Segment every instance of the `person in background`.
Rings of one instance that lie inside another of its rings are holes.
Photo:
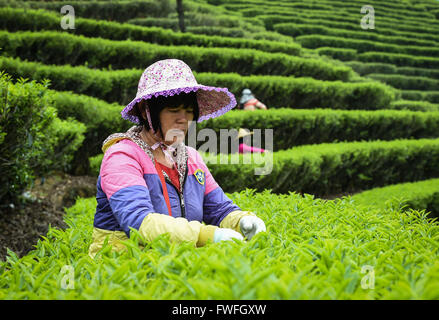
[[[225,88],[210,87],[198,84],[189,66],[179,59],[167,59],[156,62],[145,69],[139,81],[137,95],[121,112],[123,118],[137,124],[124,133],[113,133],[103,143],[104,154],[97,183],[97,204],[93,226],[92,242],[89,248],[89,256],[94,258],[107,240],[115,252],[127,249],[122,242],[129,238],[132,229],[136,229],[147,242],[162,234],[169,234],[171,243],[191,242],[197,247],[206,245],[209,241],[214,243],[234,239],[242,240],[246,237],[249,241],[255,234],[266,231],[265,223],[252,212],[243,210],[229,199],[215,180],[197,150],[185,145],[184,141],[190,124],[220,116],[236,106],[235,96]]]
[[[240,153],[263,153],[267,151],[267,150],[250,146],[244,143],[244,137],[254,134],[248,130],[241,128],[239,128],[238,135],[236,139],[238,139],[239,148],[238,151]]]
[[[240,100],[240,104],[241,104],[243,110],[252,111],[257,109],[261,109],[265,110],[267,109],[266,105],[261,102],[257,99],[255,97],[252,93],[250,89],[247,88],[242,91],[242,95]]]

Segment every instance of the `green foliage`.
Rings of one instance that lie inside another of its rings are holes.
[[[375,33],[354,32],[351,30],[357,30],[359,25],[358,6],[356,14],[350,14],[341,10],[333,11],[329,13],[322,11],[302,12],[290,11],[285,16],[285,12],[279,12],[273,13],[272,10],[266,10],[264,14],[256,16],[263,22],[268,30],[273,30],[275,24],[286,23],[294,23],[298,29],[297,25],[317,25],[324,28],[317,29],[321,32],[340,35],[340,30],[343,34],[350,33],[345,37],[354,38],[368,38],[376,40],[383,40],[383,36],[387,37],[384,42],[394,43],[411,44],[406,41],[412,41],[412,44],[419,44],[424,46],[428,43],[417,41],[438,42],[437,30],[429,27],[424,21],[424,25],[419,26],[419,22],[414,24],[410,23],[407,15],[405,15],[404,24],[400,24],[400,19],[396,20],[387,19],[383,16],[380,16],[379,22],[379,36]],[[344,7],[348,2],[343,2]],[[333,28],[336,24],[337,28]]]
[[[401,95],[402,99],[409,100],[417,100],[426,101],[435,104],[439,104],[439,91],[431,91],[411,90],[401,90]]]
[[[103,154],[102,153],[91,157],[89,157],[90,168],[90,172],[89,174],[94,176],[97,177],[99,176],[100,168],[102,162],[103,156]]]
[[[354,28],[346,28],[352,30],[358,27],[360,17],[359,4],[345,1],[331,1],[325,3],[321,1],[317,4],[305,4],[300,2],[291,4],[267,2],[261,3],[256,6],[250,6],[247,4],[237,4],[223,6],[231,10],[238,10],[245,16],[256,16],[261,19],[263,17],[268,29],[271,29],[274,23],[281,22],[293,22],[297,23],[297,17],[306,18],[300,23],[312,23],[329,27],[343,23],[350,23]],[[387,9],[382,6],[383,2],[378,3],[373,3],[373,7],[381,13],[379,21],[380,33],[388,34],[390,33],[394,34],[404,32],[419,33],[419,38],[427,34],[430,39],[435,39],[434,35],[437,33],[439,26],[433,15],[424,10],[416,13],[412,10],[414,6],[411,5],[409,10],[405,7]],[[400,24],[401,16],[404,16],[404,24]],[[305,6],[304,10],[299,9],[300,6]],[[268,15],[269,21],[265,21]]]
[[[316,199],[309,195],[301,196],[294,193],[275,195],[268,191],[258,194],[250,189],[227,195],[241,207],[254,212],[265,221],[268,233],[261,233],[248,242],[226,242],[195,248],[188,244],[172,244],[164,234],[142,248],[140,235],[136,233],[126,242],[127,250],[121,253],[111,252],[111,247],[105,246],[93,260],[88,256],[96,199],[81,199],[67,211],[66,223],[70,226],[65,230],[51,228],[28,255],[19,259],[11,250],[5,262],[0,262],[0,299],[229,299],[438,299],[439,272],[438,249],[439,226],[426,218],[424,214],[414,211],[409,213],[388,209],[372,209],[357,205],[348,197],[333,202]],[[72,281],[67,282],[66,265],[73,273]],[[373,282],[370,273],[364,271],[365,265],[373,268]],[[366,287],[373,283],[374,288]],[[66,288],[63,284],[72,285]]]
[[[225,128],[238,130],[239,128],[260,129],[262,142],[266,141],[264,129],[273,129],[273,150],[276,151],[290,148],[293,146],[345,141],[361,141],[405,139],[435,138],[439,137],[439,106],[429,104],[410,105],[410,101],[394,106],[395,109],[413,108],[417,107],[420,110],[433,112],[416,112],[392,110],[366,111],[354,110],[350,111],[326,109],[306,110],[279,109],[263,110],[257,110],[251,113],[240,110],[229,112],[220,117],[201,122],[197,127],[198,131],[206,128],[213,129],[218,137],[217,150],[220,150],[221,129]],[[206,142],[200,140],[197,144],[197,149]]]
[[[11,81],[11,77],[2,72],[0,76],[0,112],[1,116],[0,121],[1,136],[0,151],[1,157],[0,166],[2,174],[0,178],[0,198],[3,205],[9,205],[9,203],[17,203],[22,192],[33,180],[35,174],[44,175],[49,171],[68,167],[72,154],[82,143],[85,126],[75,121],[62,121],[57,118],[56,110],[53,106],[53,96],[47,91],[48,81],[39,84],[35,81],[27,82],[23,79],[19,79],[14,85]]]
[[[200,72],[235,72],[242,75],[263,74],[298,76],[309,76],[317,79],[330,80],[341,80],[348,81],[353,72],[349,67],[333,65],[319,59],[305,58],[279,53],[268,53],[254,49],[216,48],[196,48],[188,46],[168,46],[152,44],[138,41],[116,41],[104,39],[90,38],[52,31],[32,32],[21,32],[11,33],[0,30],[0,43],[2,50],[6,55],[53,64],[63,64],[68,60],[70,65],[82,65],[87,62],[88,66],[95,68],[106,68],[110,66],[114,69],[131,68],[143,68],[160,59],[171,57],[185,61],[194,69]]]
[[[208,86],[227,87],[234,95],[239,95],[244,88],[251,88],[258,98],[266,103],[269,108],[287,107],[292,108],[323,108],[346,109],[384,109],[393,101],[399,99],[399,94],[392,87],[376,82],[345,83],[340,81],[322,81],[310,78],[299,78],[275,76],[242,76],[232,73],[203,73],[193,72],[198,82]],[[77,93],[89,95],[110,102],[117,102],[124,105],[129,103],[137,90],[137,84],[143,70],[118,70],[112,71],[94,70],[81,66],[75,67],[67,66],[47,66],[39,63],[25,62],[16,59],[0,57],[0,68],[6,71],[15,77],[24,76],[39,80],[47,78],[51,80],[53,89],[62,91],[73,90]]]
[[[380,62],[372,63],[367,63],[356,61],[353,59],[351,59],[355,61],[346,61],[345,64],[349,66],[356,72],[361,75],[361,76],[366,75],[373,73],[393,74],[397,73],[398,68],[394,65],[393,64],[379,63]],[[349,49],[352,50],[354,49]]]
[[[63,172],[67,172],[71,170],[74,164],[72,164],[76,151],[83,145],[84,139],[84,134],[87,130],[86,125],[70,117],[66,120],[57,119],[56,117],[47,129],[45,133],[50,139],[46,152],[41,159],[47,170],[58,170]]]
[[[355,60],[356,58],[357,52],[355,49],[343,48],[322,47],[316,49],[319,55],[326,55],[338,60],[345,61]]]
[[[115,104],[109,104],[104,101],[84,95],[79,95],[69,92],[53,91],[54,106],[57,108],[58,116],[62,119],[67,119],[71,117],[82,123],[86,126],[83,143],[77,149],[71,162],[71,167],[66,171],[79,175],[84,175],[89,173],[89,166],[88,157],[102,152],[102,142],[111,134],[115,132],[125,132],[133,124],[121,118],[122,106]]]
[[[439,179],[432,179],[428,180],[410,183],[406,183],[386,186],[387,187],[377,188],[359,193],[351,197],[357,204],[373,206],[377,206],[381,208],[393,208],[399,210],[425,210],[433,217],[439,218]]]
[[[63,66],[49,66],[37,63],[27,62],[23,62],[18,59],[0,57],[0,69],[4,70],[17,79],[22,76],[39,81],[46,79],[50,79],[51,83],[51,88],[58,91],[68,91],[73,90],[77,93],[99,98],[109,102],[118,102],[122,104],[126,104],[130,102],[137,89],[137,84],[143,70],[120,70],[110,71],[93,70],[84,66],[72,67],[67,65]]]
[[[413,1],[409,7],[403,2],[371,1],[379,16],[376,31],[364,32],[359,29],[359,3],[339,0],[312,2],[295,1],[231,0],[184,1],[188,33],[95,20],[102,19],[176,27],[175,1],[0,1],[0,28],[10,31],[36,31],[11,33],[0,31],[0,70],[5,70],[15,78],[26,77],[36,80],[50,79],[52,89],[77,93],[48,91],[47,83],[25,82],[21,80],[14,85],[7,76],[0,76],[0,170],[0,199],[18,194],[34,175],[56,170],[99,174],[101,141],[110,133],[125,131],[131,124],[120,117],[121,108],[133,98],[142,69],[158,59],[173,57],[186,61],[195,71],[198,83],[227,88],[237,96],[248,86],[270,110],[251,112],[235,111],[199,124],[197,129],[210,128],[274,128],[274,152],[259,160],[257,155],[229,155],[224,157],[228,164],[218,164],[221,156],[202,154],[217,182],[225,191],[246,190],[227,195],[240,207],[254,212],[266,222],[268,231],[247,242],[226,242],[195,249],[187,244],[173,245],[165,234],[147,245],[134,229],[125,253],[113,253],[107,245],[93,261],[87,254],[91,239],[96,199],[80,199],[67,212],[68,230],[51,229],[30,254],[20,259],[11,250],[5,262],[0,262],[0,299],[439,299],[439,226],[426,213],[439,213],[439,179],[431,179],[439,176],[439,140],[426,140],[438,136],[439,79],[437,2]],[[77,17],[75,30],[59,32],[60,6],[73,5]],[[362,289],[363,266],[373,266],[375,275],[375,289]],[[63,266],[72,266],[74,271],[74,289],[63,289]],[[329,195],[373,189],[332,201],[317,199],[307,194]],[[271,175],[256,175],[254,170],[270,164],[270,155],[274,157]],[[52,66],[20,61],[17,57],[39,61]],[[300,47],[287,35],[297,37],[304,46],[315,50]],[[387,83],[361,78],[355,72]],[[13,155],[15,162],[3,160],[4,155]],[[28,8],[43,8],[55,12],[37,11]],[[366,111],[385,108],[396,110]],[[360,141],[376,139],[393,141]],[[322,110],[317,108],[353,110]]]
[[[429,57],[416,56],[404,54],[395,53],[377,52],[365,52],[357,55],[357,60],[364,62],[378,62],[396,65],[397,66],[413,67],[420,68],[439,68],[439,58]]]
[[[323,35],[355,40],[366,40],[373,41],[377,43],[381,43],[392,44],[387,48],[391,51],[395,51],[394,43],[395,45],[408,46],[405,50],[420,50],[419,47],[438,46],[437,42],[429,40],[417,39],[413,39],[398,35],[393,36],[389,35],[382,35],[381,28],[379,33],[362,32],[357,26],[344,21],[337,24],[335,28],[333,24],[328,24],[327,20],[310,21],[302,18],[303,17],[288,17],[287,19],[295,22],[281,23],[277,23],[272,26],[273,30],[285,35],[289,35],[295,37],[305,35]],[[356,48],[358,47],[358,42],[348,43]],[[375,46],[368,41],[365,45],[371,46],[372,49]],[[328,41],[325,37],[323,41],[324,42]],[[417,45],[419,49],[412,47]]]
[[[17,8],[38,9],[43,9],[53,11],[59,13],[62,7],[67,4],[73,6],[75,11],[75,15],[92,19],[112,20],[121,22],[138,17],[142,17],[146,14],[158,17],[167,15],[175,10],[174,1],[168,0],[153,1],[149,0],[135,1],[131,0],[125,1],[70,1],[67,3],[64,1],[22,1],[0,0],[0,6],[4,6]]]
[[[18,197],[27,185],[31,183],[33,176],[33,166],[35,158],[40,158],[44,151],[44,146],[43,142],[44,134],[42,131],[52,120],[55,116],[53,108],[47,108],[49,98],[45,94],[45,90],[46,84],[37,84],[36,82],[26,83],[22,80],[19,80],[16,85],[12,84],[10,77],[2,72],[0,75],[0,92],[1,100],[0,104],[1,112],[0,125],[2,141],[0,148],[1,160],[0,165],[2,174],[0,178],[0,198],[3,205],[7,205],[11,202],[17,202]]]
[[[361,40],[338,37],[330,36],[326,36],[315,34],[305,35],[294,38],[299,43],[304,47],[313,49],[321,47],[348,48],[355,49],[359,53],[366,53],[372,51],[376,51],[404,55],[408,58],[414,59],[421,58],[437,66],[439,65],[439,60],[437,57],[439,54],[439,48],[432,47],[405,46],[401,45],[389,44],[366,40]],[[422,57],[427,56],[429,57]]]
[[[381,74],[372,73],[366,76],[390,85],[395,88],[405,90],[411,90],[434,91],[439,91],[439,80],[433,79],[427,78],[429,77],[410,76],[394,74],[395,75]]]
[[[419,101],[401,100],[397,100],[399,101],[395,101],[390,104],[389,108],[394,109],[402,110],[423,111],[431,111],[435,112],[439,111],[439,104],[435,104],[425,101]]]
[[[238,191],[244,186],[260,191],[269,188],[278,193],[286,193],[293,191],[321,196],[332,195],[348,192],[356,192],[403,182],[409,182],[432,178],[439,177],[439,139],[412,139],[406,140],[396,139],[391,141],[356,142],[334,143],[302,146],[263,155],[255,154],[236,154],[228,155],[203,153],[203,157],[215,179],[222,188],[228,192]],[[257,173],[264,168],[265,172]]]
[[[269,41],[245,39],[237,39],[228,37],[224,38],[221,34],[212,34],[211,36],[199,35],[188,33],[174,32],[170,30],[166,30],[157,27],[169,27],[168,18],[153,18],[135,19],[128,21],[130,23],[143,24],[150,27],[142,27],[108,21],[99,21],[92,19],[76,18],[74,34],[90,37],[99,37],[114,40],[124,40],[129,39],[164,45],[171,45],[175,46],[179,45],[205,47],[252,48],[267,52],[277,52],[286,53],[292,55],[300,55],[300,45],[293,43],[288,43],[276,41]],[[42,10],[28,10],[9,8],[0,8],[0,27],[9,31],[14,31],[30,30],[34,31],[49,30],[59,31],[60,26],[60,19],[58,14],[53,13]],[[178,24],[176,19],[176,27],[173,31],[178,31]],[[186,29],[190,32],[195,29],[189,27]],[[223,26],[212,29],[211,33]],[[70,34],[66,30],[64,34]],[[157,21],[162,21],[158,25]]]

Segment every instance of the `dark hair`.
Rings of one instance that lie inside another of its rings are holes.
[[[147,104],[148,108],[149,107],[152,125],[155,132],[161,130],[159,115],[162,110],[167,107],[171,108],[180,106],[182,104],[185,109],[192,107],[193,109],[194,117],[193,121],[197,121],[199,117],[199,112],[198,103],[197,99],[196,92],[183,93],[184,92],[177,95],[167,97],[163,96],[153,97],[147,100],[141,101],[144,102],[136,105],[137,115],[140,120],[142,125],[147,129],[145,130],[151,130],[147,119],[143,119],[142,115],[139,108],[145,108]]]

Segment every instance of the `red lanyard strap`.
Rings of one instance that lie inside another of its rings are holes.
[[[169,198],[166,185],[163,174],[161,168],[159,168],[157,161],[156,159],[155,164],[155,166],[163,187],[163,192],[168,209],[169,216],[172,216],[172,213]]]

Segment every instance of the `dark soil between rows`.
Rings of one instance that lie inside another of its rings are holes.
[[[63,219],[65,212],[64,208],[68,208],[74,204],[77,197],[94,197],[96,194],[96,177],[84,176],[72,176],[60,173],[49,177],[42,182],[42,179],[37,179],[34,186],[27,191],[29,200],[20,207],[9,208],[0,212],[0,260],[5,260],[8,248],[20,257],[24,256],[33,249],[41,235],[46,235],[50,224],[53,227],[63,228],[67,227]]]

